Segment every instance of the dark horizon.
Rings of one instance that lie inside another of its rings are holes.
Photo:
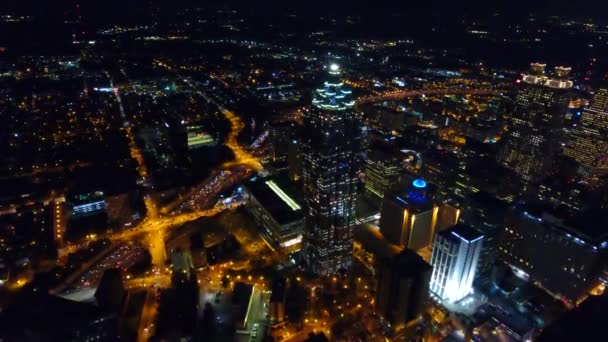
[[[63,12],[72,10],[79,3],[83,11],[91,11],[91,14],[96,14],[101,21],[123,17],[133,19],[146,12],[150,6],[170,10],[189,7],[238,9],[254,15],[271,17],[276,14],[295,13],[305,15],[348,15],[377,16],[398,14],[402,15],[459,17],[491,15],[497,13],[519,19],[529,15],[556,16],[566,16],[570,18],[584,19],[589,18],[604,23],[608,20],[606,13],[608,9],[608,3],[600,1],[575,2],[566,0],[551,1],[547,0],[500,0],[496,1],[474,0],[465,0],[457,2],[446,0],[428,2],[412,1],[401,1],[397,3],[391,0],[367,1],[360,0],[354,1],[339,0],[329,2],[317,0],[292,2],[273,0],[262,0],[254,4],[245,0],[230,0],[226,1],[214,0],[133,0],[128,2],[119,0],[94,1],[82,0],[60,0],[56,1],[34,0],[10,1],[0,4],[0,12],[22,14],[45,15],[51,16]]]

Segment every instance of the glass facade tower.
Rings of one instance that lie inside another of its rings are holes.
[[[581,124],[575,127],[571,133],[568,144],[564,148],[564,154],[576,160],[580,165],[579,170],[581,174],[585,176],[594,175],[600,175],[608,173],[608,87],[601,87],[594,96],[589,107],[584,110],[581,119]]]
[[[321,275],[330,275],[341,269],[349,269],[352,263],[353,233],[355,222],[355,205],[357,193],[357,164],[355,158],[360,149],[361,115],[353,109],[354,103],[351,90],[346,88],[340,78],[340,69],[335,63],[328,67],[328,76],[322,87],[316,90],[313,96],[312,106],[305,111],[302,138],[303,171],[302,175],[306,207],[304,242],[304,255],[311,271]]]
[[[562,135],[563,123],[568,106],[569,92],[573,82],[560,79],[549,78],[545,76],[524,75],[521,86],[515,101],[515,109],[509,123],[509,127],[501,157],[501,164],[517,173],[526,185],[537,182],[547,176],[556,156],[559,152]]]

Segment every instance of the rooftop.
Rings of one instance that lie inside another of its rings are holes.
[[[591,209],[580,211],[573,211],[563,206],[557,206],[547,203],[527,203],[523,204],[519,204],[519,209],[525,217],[537,220],[540,223],[544,223],[549,224],[556,229],[560,229],[581,239],[591,243],[599,243],[608,239],[608,233],[605,229],[608,224],[608,209]]]
[[[405,249],[393,258],[393,264],[396,268],[400,275],[406,276],[423,272],[431,270],[432,267],[419,255],[415,252],[409,249]]]
[[[286,279],[281,277],[275,280],[272,284],[270,300],[270,302],[281,302],[285,300],[286,292]]]
[[[400,253],[402,248],[387,242],[378,229],[367,223],[361,225],[355,229],[354,235],[354,239],[362,245],[364,249],[372,253],[376,258],[391,258]]]
[[[250,193],[273,217],[279,224],[286,224],[302,218],[304,214],[303,211],[303,204],[302,195],[290,181],[285,177],[268,177],[270,178],[259,179],[245,184]]]
[[[313,105],[324,110],[332,110],[341,111],[354,107],[354,101],[352,98],[352,92],[349,88],[344,86],[344,84],[340,79],[340,67],[336,64],[331,64],[329,67],[327,81],[324,82],[323,87],[317,89],[313,96]]]
[[[457,237],[468,242],[471,242],[480,238],[483,237],[483,234],[471,227],[465,224],[459,223],[446,230],[439,233],[438,234]]]
[[[396,192],[391,195],[394,203],[397,204],[403,208],[414,212],[415,214],[428,211],[433,209],[434,205],[433,201],[426,195],[424,190],[428,187],[425,181],[424,186],[425,187],[421,187],[422,183],[421,182],[417,182],[418,187],[412,183],[412,188],[407,190],[403,191]],[[420,181],[422,180],[415,180]]]
[[[573,81],[557,78],[553,78],[542,75],[543,76],[535,75],[530,75],[524,74],[521,80],[525,83],[543,86],[556,89],[570,89],[573,85]]]

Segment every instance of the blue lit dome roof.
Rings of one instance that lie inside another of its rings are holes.
[[[412,183],[412,185],[416,188],[417,188],[421,189],[426,188],[427,184],[426,181],[425,181],[421,179],[415,179]]]
[[[317,88],[313,96],[313,105],[324,110],[335,110],[337,111],[346,110],[354,106],[354,102],[352,98],[352,92],[347,86],[346,88],[340,78],[340,66],[334,63],[328,66],[328,77],[322,88]]]

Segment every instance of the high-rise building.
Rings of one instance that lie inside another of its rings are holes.
[[[399,160],[394,156],[381,150],[373,149],[368,155],[365,168],[365,187],[366,193],[372,200],[378,204],[380,204],[384,196],[384,194],[397,184],[399,179],[399,173],[400,169],[399,164]]]
[[[500,160],[503,165],[512,170],[520,176],[526,185],[533,183],[545,177],[548,173],[560,148],[564,120],[568,104],[568,93],[572,86],[572,81],[566,80],[566,74],[561,67],[556,73],[556,77],[553,78],[538,74],[524,75],[520,83],[521,88],[516,96],[514,113],[513,111]]]
[[[340,79],[340,67],[336,64],[331,64],[328,69],[328,78],[321,87],[314,92],[312,104],[303,115],[304,127],[301,140],[303,159],[303,183],[306,207],[304,242],[304,254],[311,271],[323,275],[329,275],[341,269],[349,269],[352,263],[353,233],[355,222],[355,205],[357,193],[357,169],[356,156],[361,144],[360,114],[353,109],[354,103],[351,90],[346,87]]]
[[[270,320],[271,324],[275,325],[279,324],[284,323],[285,319],[285,307],[287,287],[287,283],[285,278],[280,277],[274,280],[272,284],[271,293],[270,300],[269,298],[270,306],[269,310],[270,312]]]
[[[419,317],[424,311],[424,302],[428,299],[429,283],[432,271],[432,267],[413,251],[406,249],[394,257],[381,260],[378,265],[378,285],[376,293],[376,311],[384,320],[388,322],[395,331],[399,331],[409,322]]]
[[[294,181],[298,181],[302,175],[302,160],[301,147],[296,138],[295,140],[290,141],[288,147],[287,164],[288,162],[288,174],[290,179]]]
[[[462,222],[479,231],[484,235],[483,244],[476,275],[476,284],[487,285],[492,279],[492,273],[497,261],[497,255],[498,239],[505,223],[505,215],[508,211],[509,207],[508,203],[497,198],[489,193],[481,191],[470,195],[466,198],[464,204]]]
[[[476,272],[483,242],[483,235],[476,230],[464,224],[457,224],[451,228],[441,232],[436,235],[433,247],[432,261],[433,271],[430,284],[430,290],[442,300],[450,302],[455,302],[465,297],[473,291],[472,287]]]
[[[570,138],[563,150],[564,154],[574,159],[580,164],[579,169],[580,174],[587,176],[594,174],[599,174],[608,173],[608,87],[604,87],[599,89],[593,97],[589,107],[582,112],[581,123],[570,132]]]
[[[438,212],[438,208],[426,194],[427,184],[423,179],[417,179],[412,182],[411,187],[407,190],[389,194],[386,195],[383,201],[380,222],[380,231],[387,241],[393,244],[417,251],[430,246],[434,235]]]
[[[291,173],[298,173],[291,164],[294,160],[294,146],[297,146],[296,131],[296,126],[292,123],[275,123],[270,126],[269,131],[269,137],[271,148],[269,162],[264,166],[272,173],[281,173],[288,170]]]

